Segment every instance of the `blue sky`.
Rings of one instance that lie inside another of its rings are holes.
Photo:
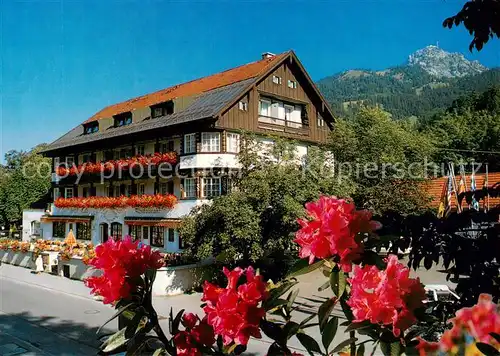
[[[54,140],[107,105],[259,59],[261,53],[267,51],[278,53],[293,48],[313,78],[317,80],[343,70],[355,68],[379,69],[404,63],[410,53],[429,44],[438,44],[445,50],[464,53],[468,59],[477,59],[487,66],[500,66],[500,40],[493,40],[479,53],[470,54],[467,47],[471,39],[463,28],[448,30],[441,27],[442,20],[458,11],[466,0],[346,1],[282,1],[276,2],[254,1],[83,1],[7,1],[1,1],[1,54],[2,58],[1,81],[1,156],[10,149],[28,149],[40,143]]]

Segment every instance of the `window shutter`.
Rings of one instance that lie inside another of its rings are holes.
[[[125,184],[121,184],[120,187],[120,195],[125,195]]]
[[[96,187],[92,185],[90,188],[90,196],[94,196],[98,195],[96,193]]]
[[[168,141],[168,150],[169,152],[173,152],[174,150],[174,142],[175,141],[172,140]]]
[[[131,195],[137,195],[137,185],[134,180],[133,182],[132,180],[131,189]]]
[[[78,197],[78,185],[75,184],[73,187],[73,197]]]
[[[157,141],[154,146],[154,153],[159,152],[160,150],[160,145]]]
[[[97,157],[96,153],[94,151],[92,154],[91,152],[90,160],[92,163],[96,163]]]

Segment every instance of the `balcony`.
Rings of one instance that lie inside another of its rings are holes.
[[[266,116],[260,115],[258,119],[258,128],[269,131],[279,132],[292,134],[305,136],[309,136],[309,126],[304,124],[300,122],[293,121],[270,116]]]
[[[179,168],[182,169],[211,168],[232,168],[236,169],[240,167],[236,154],[232,153],[196,153],[196,154],[181,156],[180,159],[180,164]]]
[[[173,169],[175,164],[178,162],[178,157],[176,152],[158,153],[158,152],[151,155],[138,155],[128,158],[114,160],[110,160],[96,163],[92,162],[87,162],[77,166],[73,165],[72,167],[58,167],[55,174],[59,177],[53,177],[53,182],[57,181],[62,178],[84,174],[88,175],[95,174],[114,174],[114,172],[130,171],[134,170],[143,169],[149,166],[161,167],[164,169],[168,168]]]

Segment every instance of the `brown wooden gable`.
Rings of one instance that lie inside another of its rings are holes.
[[[236,99],[218,118],[215,126],[226,129],[240,129],[265,134],[275,134],[295,139],[320,143],[326,141],[333,124],[334,118],[328,106],[293,52],[290,52],[288,56],[280,61],[252,85],[248,89],[244,96]],[[307,135],[302,132],[275,132],[268,129],[262,129],[263,125],[259,125],[258,119],[259,115],[259,100],[260,96],[272,98],[293,104],[300,104],[305,106],[309,123]],[[317,115],[318,109],[328,124],[322,128],[317,127]],[[248,102],[247,110],[241,110],[239,103],[241,101]],[[273,76],[281,77],[281,84],[273,83]],[[296,88],[291,88],[287,85],[289,80],[296,82]]]

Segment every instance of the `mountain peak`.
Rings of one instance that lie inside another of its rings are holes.
[[[438,77],[444,77],[448,78],[457,77],[462,77],[477,74],[488,69],[482,65],[477,61],[469,61],[461,53],[452,53],[445,51],[437,46],[430,45],[417,51],[409,56],[408,63],[411,66],[419,66],[431,75]]]

